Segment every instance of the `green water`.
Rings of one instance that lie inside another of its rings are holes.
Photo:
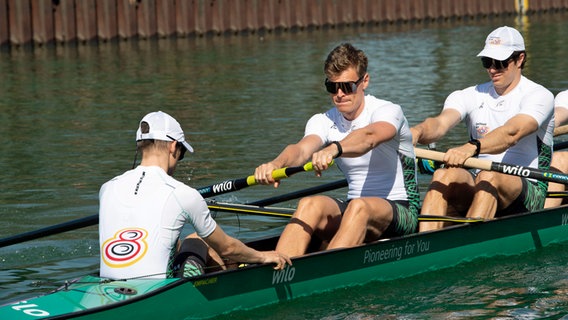
[[[497,26],[507,25],[519,28],[524,34],[529,57],[525,75],[549,88],[554,94],[568,88],[568,44],[565,40],[568,29],[568,13],[555,13],[519,19],[513,16],[473,21],[373,26],[303,32],[231,37],[166,39],[151,41],[130,41],[88,46],[43,47],[0,52],[0,238],[95,214],[98,209],[98,190],[101,184],[131,167],[134,154],[134,136],[138,121],[149,111],[162,110],[173,115],[180,121],[196,151],[179,165],[175,176],[193,187],[203,187],[223,180],[249,176],[258,164],[271,159],[286,145],[301,138],[305,123],[312,114],[326,110],[331,106],[323,85],[323,61],[328,52],[339,43],[348,41],[365,50],[369,57],[371,82],[367,92],[401,105],[412,125],[438,112],[451,91],[488,80],[476,55],[481,49],[486,35]],[[512,258],[481,261],[390,283],[375,283],[232,315],[237,318],[406,319],[438,318],[557,319],[568,312],[567,246],[559,245],[539,252]],[[98,240],[96,227],[90,227],[0,249],[0,304],[46,291],[60,285],[66,279],[96,270],[98,266]],[[284,181],[280,189],[258,186],[217,197],[224,201],[241,203],[262,199],[340,179],[341,175],[335,168],[319,179],[308,173],[299,174]],[[285,220],[223,213],[216,218],[226,231],[244,240],[280,232]],[[437,145],[441,150],[468,140],[461,126]],[[425,190],[430,176],[419,176],[421,191]],[[345,190],[337,190],[330,194],[341,195]],[[293,201],[281,205],[292,206]]]

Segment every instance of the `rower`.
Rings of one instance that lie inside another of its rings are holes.
[[[464,119],[470,137],[469,141],[448,150],[444,156],[444,167],[434,171],[431,183],[423,201],[421,213],[425,214],[466,216],[473,218],[491,219],[500,216],[542,209],[546,198],[547,182],[485,170],[469,171],[462,167],[467,159],[473,157],[522,166],[548,170],[552,154],[553,134],[553,95],[549,90],[521,75],[527,59],[523,37],[516,29],[506,26],[495,29],[487,36],[484,49],[477,55],[490,78],[489,82],[455,91],[447,97],[442,112],[437,116],[428,118],[412,128],[413,144],[429,144],[442,138]],[[421,222],[420,231],[436,230],[444,226],[441,222]]]
[[[227,235],[213,219],[205,201],[199,192],[172,177],[178,163],[183,159],[186,152],[193,152],[193,148],[187,141],[179,123],[164,111],[148,113],[140,122],[136,135],[136,150],[143,156],[140,165],[136,166],[136,156],[132,169],[110,180],[102,186],[99,194],[100,204],[99,212],[100,264],[100,277],[114,279],[149,278],[161,278],[179,276],[191,277],[201,275],[209,265],[223,269],[227,268],[224,258],[234,262],[261,263],[272,263],[277,271],[283,269],[290,260],[286,255],[273,251],[257,251],[245,245],[239,240]],[[174,257],[181,231],[186,223],[190,223],[196,231],[181,247],[181,254],[175,262]]]
[[[345,199],[337,199],[323,195],[315,195],[301,199],[293,216],[283,232],[276,249],[293,257],[303,255],[314,238],[321,240],[325,249],[350,247],[382,238],[401,236],[414,233],[418,224],[417,217],[420,199],[416,179],[416,165],[409,125],[401,106],[366,93],[372,76],[367,72],[368,58],[364,52],[348,43],[343,43],[334,48],[328,55],[323,67],[326,78],[324,84],[333,107],[322,113],[313,115],[307,122],[303,139],[284,148],[276,158],[257,167],[254,178],[262,184],[273,184],[276,188],[280,183],[273,178],[273,171],[288,166],[295,166],[311,159],[317,177],[329,168],[333,159],[345,176],[350,186]]]

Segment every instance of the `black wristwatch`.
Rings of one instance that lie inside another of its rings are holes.
[[[481,145],[480,141],[476,139],[473,139],[467,142],[469,143],[476,146],[476,150],[473,156],[473,157],[477,157],[479,155],[480,151]]]
[[[331,144],[335,144],[338,150],[338,154],[333,158],[337,158],[339,157],[343,154],[343,150],[341,144],[337,141],[333,141],[329,143]]]

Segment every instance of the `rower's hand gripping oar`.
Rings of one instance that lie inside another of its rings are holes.
[[[534,179],[564,184],[568,184],[568,175],[560,173],[516,165],[496,162],[488,160],[473,158],[468,158],[465,162],[463,166],[469,168],[493,171],[505,174]],[[417,157],[442,162],[445,154],[437,151],[415,148],[415,153]]]
[[[430,159],[417,156],[420,159],[417,159],[417,166],[421,174],[428,174],[430,175],[434,173],[434,171],[441,167],[442,165],[441,161],[437,161]],[[553,151],[562,150],[568,148],[568,141],[561,141],[563,142],[554,143],[553,147]],[[566,125],[561,127],[557,127],[554,132],[555,132],[555,136],[564,134],[568,132],[568,125]]]
[[[417,162],[418,169],[421,174],[432,174],[437,169],[441,167],[441,161],[435,161],[432,159],[424,158],[417,156],[419,158]],[[555,137],[563,135],[568,133],[568,125],[564,125],[555,128],[553,136]],[[562,141],[557,143],[555,142],[553,146],[553,151],[562,150],[568,148],[568,141]],[[430,143],[428,150],[431,150],[430,145],[435,145],[435,143]]]
[[[203,197],[206,198],[234,191],[240,190],[244,188],[258,184],[253,174],[247,177],[232,180],[228,180],[206,187],[200,188],[198,190]],[[311,171],[313,170],[313,166],[311,162],[309,162],[302,166],[290,167],[277,169],[272,172],[272,176],[274,180],[280,180],[289,177],[295,173]],[[330,165],[334,163],[332,161]]]

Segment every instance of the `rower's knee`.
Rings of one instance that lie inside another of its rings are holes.
[[[308,197],[302,198],[299,202],[296,210],[293,215],[294,218],[302,220],[309,220],[311,221],[316,220],[320,220],[323,214],[321,197],[315,196],[312,197]]]
[[[480,171],[476,177],[476,183],[481,183],[479,182],[485,181],[490,183],[493,184],[493,182],[497,181],[499,176],[502,174],[492,171]]]
[[[453,183],[455,183],[454,177],[455,175],[447,169],[442,168],[435,171],[433,175],[432,180],[429,186],[428,191],[436,191],[441,194],[446,195],[450,194],[451,190],[452,189],[448,187]]]
[[[357,220],[363,219],[368,221],[370,216],[369,207],[365,200],[366,199],[358,198],[350,201],[344,214],[344,217]]]
[[[355,198],[357,199],[352,199],[349,203],[347,207],[346,212],[350,212],[359,213],[365,211],[366,206],[367,206],[364,199],[360,198]]]
[[[433,173],[432,181],[436,181],[446,185],[453,182],[457,179],[459,172],[454,168],[440,168]]]

